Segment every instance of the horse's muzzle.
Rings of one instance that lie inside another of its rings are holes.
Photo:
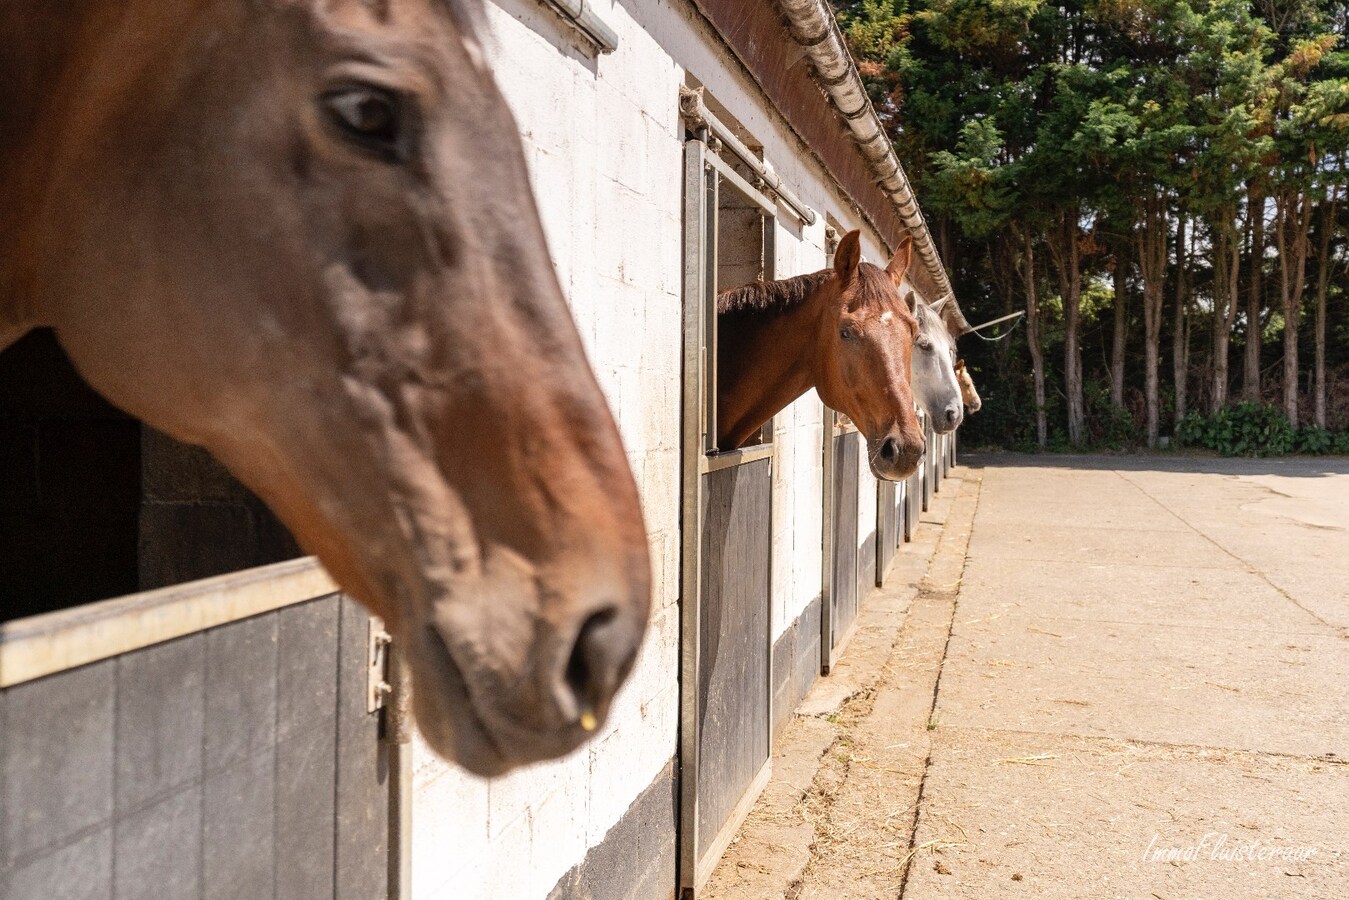
[[[946,434],[952,432],[962,423],[964,411],[962,403],[956,403],[947,407],[936,415],[933,416],[933,430],[939,434]]]
[[[903,480],[915,472],[925,450],[925,441],[921,435],[915,437],[906,437],[902,432],[892,433],[879,440],[878,446],[871,448],[868,454],[873,474],[878,478],[894,481]]]
[[[494,777],[522,765],[560,757],[584,743],[604,722],[614,696],[633,667],[644,637],[646,603],[622,602],[603,592],[590,601],[580,601],[553,621],[541,617],[509,624],[509,616],[497,619],[492,633],[452,628],[444,621],[422,630],[419,651],[410,654],[413,665],[413,695],[418,726],[435,751],[480,776]],[[530,635],[528,643],[512,648],[499,644],[502,628]]]

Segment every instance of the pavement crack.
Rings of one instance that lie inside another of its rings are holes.
[[[944,624],[945,633],[928,706],[927,729],[930,733],[938,727],[936,712],[944,669],[950,646],[950,642],[959,605],[959,589],[968,560],[968,549],[978,508],[980,491],[976,489],[970,511],[956,548],[960,561],[960,575],[951,586],[941,589],[933,589],[927,578],[924,583],[930,585],[926,591],[920,590],[920,598],[950,602],[950,606]],[[908,849],[904,859],[897,900],[904,900],[914,860],[923,849],[933,843],[918,844],[918,832],[922,808],[928,786],[928,777],[932,762],[932,742],[929,738],[922,764],[917,796],[909,822]],[[930,570],[941,560],[948,534],[944,531]]]
[[[1114,470],[1116,474],[1195,534],[1241,565],[1247,573],[1258,578],[1300,610],[1332,632],[1344,636],[1344,631],[1327,620],[1303,604],[1282,587],[1274,582],[1261,570],[1244,558],[1232,551],[1181,515],[1164,504],[1150,492],[1119,470]],[[1274,493],[1278,492],[1266,487],[1266,489]]]

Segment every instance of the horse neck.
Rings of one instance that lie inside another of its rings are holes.
[[[789,311],[744,312],[718,317],[718,392],[717,403],[718,447],[726,451],[741,446],[771,418],[817,383],[820,321],[825,290],[816,290],[810,297]]]
[[[59,101],[59,87],[74,59],[76,43],[97,4],[96,0],[79,0],[57,4],[42,0],[8,0],[0,5],[0,35],[6,35],[6,50],[0,54],[0,85],[6,86],[5,99],[0,105],[0,196],[6,199],[0,206],[0,350],[28,330],[31,313],[23,268],[32,255],[21,245],[36,204],[40,201],[50,154],[40,144],[44,117],[50,119]]]
[[[34,308],[32,276],[36,253],[32,247],[43,204],[49,200],[49,182],[58,147],[68,137],[73,100],[90,105],[90,89],[122,90],[127,82],[109,80],[103,73],[110,59],[120,59],[123,71],[136,66],[152,69],[156,62],[141,51],[158,46],[163,35],[181,36],[203,3],[155,3],[150,0],[61,0],[5,0],[0,3],[0,32],[7,40],[0,57],[0,84],[6,89],[0,107],[0,209],[0,343],[40,323],[47,311]],[[103,68],[91,67],[92,61],[101,61]]]

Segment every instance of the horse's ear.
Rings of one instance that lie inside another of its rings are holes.
[[[916,318],[918,314],[918,305],[919,301],[915,292],[911,290],[904,293],[904,300],[910,311]]]
[[[961,358],[956,360],[955,368],[957,372],[963,371],[965,367],[965,361]]]
[[[841,286],[845,288],[851,284],[856,277],[861,260],[860,239],[860,230],[854,230],[845,235],[840,242],[835,252],[834,261],[834,268],[840,280]]]
[[[901,286],[912,261],[913,238],[909,235],[900,245],[887,265],[886,270],[897,288]]]

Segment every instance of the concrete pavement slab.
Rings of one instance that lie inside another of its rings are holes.
[[[1129,743],[1125,741],[942,727],[936,730],[914,847],[924,848],[914,859],[902,896],[908,900],[1015,898],[1217,900],[1256,898],[1343,898],[1349,881],[1349,766],[1337,762]]]
[[[1349,758],[1349,721],[1343,702],[1349,679],[1349,641],[1336,635],[1271,633],[1259,631],[1009,616],[960,626],[952,633],[936,709],[938,722],[961,726],[1110,736],[1159,742],[1316,755],[1330,751]]]
[[[1062,492],[1057,492],[1049,499],[1036,503],[1032,510],[1022,498],[1012,494],[996,494],[981,502],[979,513],[980,522],[993,529],[1016,528],[1029,521],[1052,523],[1061,527],[1108,529],[1117,531],[1136,529],[1171,531],[1190,531],[1190,526],[1173,516],[1158,514],[1157,504],[1144,496],[1136,503],[1106,503],[1087,505],[1062,499]]]
[[[1216,552],[1213,543],[1193,531],[1132,530],[1125,532],[1104,528],[1068,527],[1036,521],[1026,522],[1014,530],[994,527],[978,529],[972,539],[969,551],[971,560],[997,559],[1032,564],[1042,560],[1086,563],[1127,564],[1136,563],[1154,566],[1173,566],[1179,568],[1237,568],[1241,564],[1228,554]]]
[[[827,751],[805,739],[808,767],[794,766],[790,786],[728,856],[733,888],[717,898],[812,900],[1043,897],[1208,900],[1349,897],[1349,549],[1341,521],[1349,509],[1349,460],[1251,460],[1175,457],[1004,457],[973,459],[964,487],[976,488],[977,510],[945,493],[934,501],[935,519],[949,522],[911,606],[882,591],[868,621],[905,617],[882,669],[811,724],[835,730]],[[875,626],[847,655],[872,674],[886,645]],[[952,524],[965,521],[963,571],[949,552]],[[779,848],[758,855],[756,842],[776,835]],[[810,765],[816,770],[809,791],[799,793]]]
[[[1317,618],[1264,579],[1238,568],[1199,568],[1180,572],[1173,566],[1132,565],[1126,568],[1102,563],[1074,561],[1037,561],[1035,565],[1007,565],[1004,561],[984,558],[968,561],[957,622],[1029,612],[1051,618],[1089,619],[1104,622],[1129,622],[1165,625],[1199,625],[1244,629],[1254,626],[1267,630],[1320,632],[1321,624]],[[978,522],[985,527],[981,506]]]

